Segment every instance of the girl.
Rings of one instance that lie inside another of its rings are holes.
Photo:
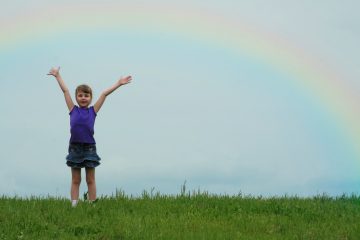
[[[111,87],[107,89],[102,93],[97,101],[93,106],[89,107],[92,100],[92,91],[90,87],[86,85],[81,85],[76,88],[75,95],[78,106],[74,105],[68,89],[59,73],[60,67],[56,68],[52,68],[47,75],[51,75],[55,77],[62,91],[63,91],[66,103],[69,110],[70,120],[70,128],[71,136],[68,151],[67,160],[67,164],[71,169],[72,174],[71,191],[71,199],[73,208],[77,205],[79,196],[79,188],[81,180],[81,168],[85,167],[86,173],[86,180],[88,188],[89,199],[90,203],[96,200],[95,169],[100,163],[100,158],[96,152],[96,143],[94,137],[94,125],[97,114],[108,95],[121,86],[127,84],[132,80],[131,76],[122,77]]]

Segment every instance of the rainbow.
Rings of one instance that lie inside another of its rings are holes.
[[[152,6],[111,4],[88,4],[80,5],[72,4],[47,7],[31,13],[2,20],[0,24],[0,52],[10,51],[20,45],[36,42],[46,41],[55,36],[60,36],[73,31],[95,31],[99,30],[120,31],[137,31],[154,34],[168,33],[191,40],[197,41],[241,55],[245,55],[271,67],[275,70],[289,76],[289,80],[299,88],[312,96],[314,101],[318,101],[326,112],[330,114],[345,134],[349,144],[354,151],[356,159],[360,160],[360,109],[356,104],[360,102],[359,95],[354,92],[354,88],[333,69],[322,65],[314,57],[302,50],[297,48],[288,41],[283,40],[278,36],[263,32],[254,26],[237,21],[232,20],[213,12],[202,10],[197,11],[185,9],[179,6],[156,5]]]

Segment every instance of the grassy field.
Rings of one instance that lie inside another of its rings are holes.
[[[140,197],[127,196],[123,191],[118,191],[112,196],[102,196],[94,205],[82,200],[76,208],[72,208],[69,199],[49,197],[32,197],[24,199],[17,197],[8,197],[4,196],[0,198],[0,239],[360,239],[360,197],[355,195],[334,197],[323,195],[310,198],[302,198],[289,196],[268,198],[237,195],[238,196],[213,195],[203,192],[186,192],[184,188],[179,195],[166,195],[144,191]]]

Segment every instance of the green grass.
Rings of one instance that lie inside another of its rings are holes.
[[[118,191],[112,196],[102,196],[96,204],[90,204],[81,200],[77,208],[72,208],[69,199],[49,197],[32,197],[24,199],[17,197],[8,197],[4,196],[0,198],[0,239],[360,239],[360,197],[355,195],[334,197],[323,195],[310,198],[304,198],[288,196],[266,198],[262,197],[242,196],[213,195],[203,192],[185,193],[184,187],[180,195],[165,195],[144,191],[140,197],[127,196],[123,191]]]

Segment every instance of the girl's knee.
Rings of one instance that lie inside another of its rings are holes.
[[[87,177],[86,180],[87,184],[90,185],[95,184],[95,178],[89,177]]]
[[[93,168],[86,168],[86,181],[88,185],[95,184],[95,169]]]
[[[81,181],[81,177],[79,178],[72,178],[72,184],[76,185],[80,185]]]
[[[73,168],[72,169],[72,184],[79,185],[81,182],[81,169]]]

